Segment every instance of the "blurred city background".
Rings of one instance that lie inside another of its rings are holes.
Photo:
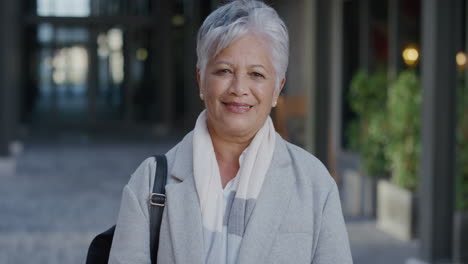
[[[115,223],[119,207],[121,192],[130,175],[144,158],[168,150],[191,129],[202,107],[195,79],[195,34],[202,21],[223,0],[1,0],[0,8],[0,263],[84,263],[91,238]],[[268,0],[288,25],[290,33],[290,62],[285,89],[272,115],[276,128],[283,137],[315,154],[328,168],[340,187],[343,208],[355,263],[468,263],[468,87],[467,78],[468,0]]]

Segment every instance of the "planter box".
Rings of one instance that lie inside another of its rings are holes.
[[[362,203],[362,215],[366,217],[376,218],[377,198],[377,181],[378,181],[375,177],[362,175],[363,180],[363,184]]]
[[[358,217],[369,217],[374,218],[376,215],[376,182],[375,178],[364,176],[357,170],[347,169],[342,174],[342,190],[341,195],[343,199],[343,208],[345,216]]]
[[[340,195],[342,199],[342,206],[344,215],[348,217],[368,217],[375,218],[376,214],[376,178],[363,175],[361,168],[361,163],[359,154],[352,152],[344,151],[340,151],[338,157],[338,172],[340,176]]]
[[[416,198],[414,193],[393,184],[386,180],[379,180],[377,187],[377,227],[383,231],[399,239],[407,241],[413,239],[416,235]]]
[[[468,263],[468,211],[456,211],[454,215],[453,240],[453,259],[455,264],[464,264]]]
[[[343,171],[341,176],[342,182],[342,186],[340,195],[343,201],[342,202],[343,212],[345,216],[352,217],[356,217],[361,216],[362,211],[361,206],[361,199],[362,201],[361,192],[361,176],[355,170],[347,169]]]
[[[0,177],[9,177],[14,175],[16,171],[16,159],[13,157],[0,157]]]

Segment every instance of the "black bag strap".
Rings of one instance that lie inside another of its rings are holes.
[[[157,264],[157,255],[159,243],[160,228],[162,220],[162,217],[166,199],[165,192],[165,188],[167,177],[167,160],[165,155],[156,155],[155,157],[157,164],[157,166],[153,185],[153,189],[149,199],[150,207],[150,242],[151,264]]]

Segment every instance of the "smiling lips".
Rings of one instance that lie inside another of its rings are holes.
[[[249,111],[252,107],[252,105],[247,104],[243,103],[231,102],[223,102],[228,111],[235,113],[245,113]]]

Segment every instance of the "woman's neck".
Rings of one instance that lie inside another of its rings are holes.
[[[236,176],[240,166],[239,161],[240,156],[250,143],[253,138],[246,139],[242,139],[230,137],[223,137],[217,134],[216,131],[209,129],[210,134],[218,165],[220,171],[222,187],[224,188],[228,182]]]

